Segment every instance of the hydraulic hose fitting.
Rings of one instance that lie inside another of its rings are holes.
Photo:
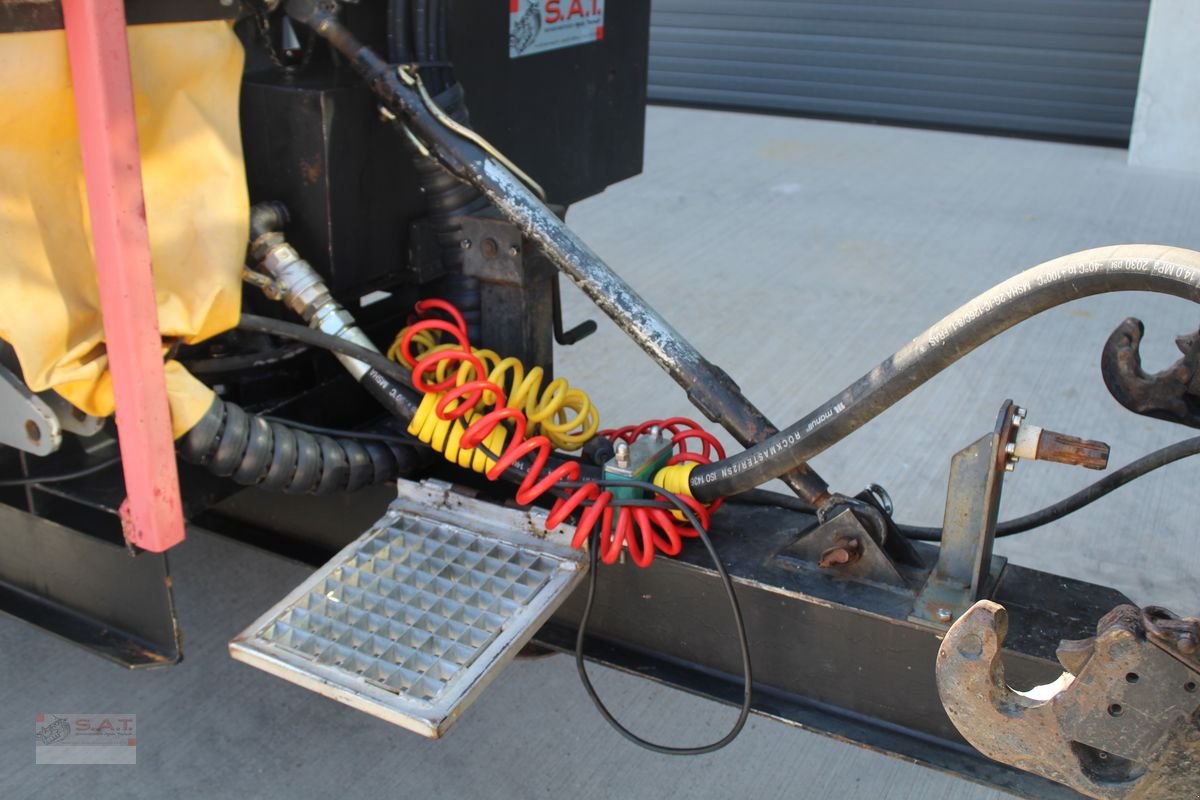
[[[366,348],[377,350],[374,344],[357,326],[352,316],[335,299],[319,274],[284,238],[281,232],[273,231],[261,235],[252,245],[252,256],[259,267],[272,277],[282,294],[282,301],[311,327],[326,334],[347,340]],[[348,356],[337,354],[337,358],[356,380],[360,380],[371,370],[367,364]]]

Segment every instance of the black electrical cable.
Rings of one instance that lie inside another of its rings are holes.
[[[119,454],[103,461],[73,471],[39,476],[26,476],[21,478],[0,480],[0,487],[13,487],[49,483],[63,482],[86,477],[118,464],[121,460]]]
[[[580,488],[594,482],[603,488],[633,488],[659,495],[665,499],[666,503],[634,499],[613,498],[612,506],[647,506],[666,509],[673,507],[682,513],[697,533],[712,560],[730,604],[740,648],[743,677],[743,698],[737,720],[723,737],[707,745],[676,747],[657,744],[635,734],[619,722],[600,698],[587,674],[583,654],[584,641],[594,601],[597,582],[599,537],[598,532],[589,538],[589,578],[585,604],[578,626],[574,654],[577,671],[586,692],[603,718],[622,736],[633,743],[648,750],[665,755],[702,755],[721,749],[733,741],[742,731],[752,710],[753,696],[753,673],[746,629],[732,581],[717,553],[706,530],[693,510],[673,493],[651,482],[620,479],[604,479],[596,481],[559,481],[554,489]],[[493,461],[499,461],[499,455],[482,443],[475,447]],[[504,475],[520,481],[521,471],[509,469]]]
[[[689,477],[693,496],[704,503],[737,494],[794,470],[875,417],[978,346],[1028,318],[1067,301],[1113,291],[1155,291],[1200,303],[1200,253],[1159,245],[1121,245],[1074,253],[1036,266],[996,286],[962,306],[838,394],[788,428],[753,447],[711,464],[698,466]]]
[[[1160,449],[1135,460],[1066,498],[1035,512],[998,524],[995,536],[1000,537],[1022,533],[1057,520],[1090,504],[1130,482],[1166,465],[1190,456],[1200,454],[1200,437],[1193,437]],[[942,531],[938,528],[897,524],[897,528],[908,538],[927,541],[940,540]]]
[[[742,731],[752,710],[753,694],[753,675],[748,640],[744,622],[733,584],[706,531],[692,509],[671,493],[649,482],[626,480],[605,480],[596,482],[603,487],[631,487],[660,494],[685,515],[707,550],[720,577],[732,612],[740,648],[743,676],[743,697],[738,717],[731,729],[721,738],[707,745],[691,746],[668,746],[657,744],[635,734],[619,722],[600,698],[587,674],[583,653],[584,643],[596,592],[598,567],[599,535],[592,535],[589,540],[589,573],[586,600],[578,626],[574,653],[577,672],[586,692],[603,718],[624,738],[645,749],[664,755],[702,755],[721,749],[733,741]],[[565,482],[558,485],[566,487],[583,482]],[[625,505],[641,505],[636,500]]]
[[[1075,493],[1051,505],[1026,515],[999,523],[995,535],[1001,537],[1023,533],[1056,521],[1098,500],[1124,485],[1153,471],[1187,457],[1200,454],[1200,437],[1193,437],[1154,451],[1135,460]],[[816,513],[812,507],[795,497],[762,489],[754,489],[727,498],[726,503],[773,506],[806,513]],[[923,541],[939,541],[943,529],[895,522],[896,528],[908,538]]]
[[[342,354],[363,362],[392,380],[406,387],[411,387],[411,372],[379,352],[366,348],[344,339],[326,334],[303,325],[251,314],[242,314],[237,327],[242,330],[252,331],[295,340],[312,346]]]

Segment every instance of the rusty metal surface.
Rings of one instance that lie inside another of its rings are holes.
[[[1035,459],[1098,470],[1102,470],[1107,467],[1110,450],[1109,446],[1102,442],[1092,441],[1044,429],[1039,437]]]
[[[1114,331],[1104,345],[1101,358],[1101,372],[1108,390],[1121,405],[1136,413],[1193,427],[1200,428],[1200,332],[1176,337],[1176,346],[1184,355],[1167,369],[1154,374],[1148,374],[1142,368],[1140,346],[1145,330],[1142,321],[1131,317],[1123,321]]]
[[[908,584],[891,559],[852,509],[847,509],[826,522],[800,534],[796,539],[780,549],[772,559],[774,563],[790,570],[811,570],[813,565],[831,576],[840,579],[867,581],[880,586],[907,590]]]
[[[552,376],[554,315],[553,292],[557,275],[553,267],[537,252],[524,250],[521,231],[505,219],[480,214],[447,218],[445,224],[457,227],[461,233],[460,249],[463,275],[478,279],[481,295],[480,346],[518,359],[529,368],[539,366]]]
[[[1177,657],[1172,644],[1149,640],[1142,611],[1132,606],[1120,605],[1101,620],[1092,639],[1064,642],[1057,655],[1067,670],[1055,682],[1021,693],[1009,688],[999,655],[1009,627],[1005,608],[987,600],[978,602],[950,628],[937,655],[937,687],[948,716],[965,739],[986,756],[1059,782],[1093,798],[1155,800],[1200,796],[1200,665]]]

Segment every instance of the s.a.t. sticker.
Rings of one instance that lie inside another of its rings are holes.
[[[510,0],[510,27],[509,53],[512,58],[603,40],[604,35],[604,0]]]

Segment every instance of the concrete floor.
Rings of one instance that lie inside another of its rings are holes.
[[[1121,150],[821,121],[656,108],[649,111],[645,174],[572,209],[570,220],[583,237],[711,358],[725,367],[769,416],[785,425],[833,394],[951,309],[1015,272],[1060,254],[1106,243],[1145,241],[1200,248],[1200,179],[1129,168]],[[229,660],[224,643],[308,574],[306,568],[197,530],[171,557],[187,659],[177,668],[131,674],[8,618],[0,618],[0,799],[64,796],[329,797],[848,797],[985,799],[1006,795],[770,721],[753,719],[740,739],[724,751],[703,758],[673,759],[642,752],[617,737],[591,708],[566,657],[522,662],[510,668],[440,742],[429,742]],[[1010,396],[1029,408],[1031,422],[1112,443],[1114,465],[1189,434],[1186,429],[1124,413],[1105,393],[1097,367],[1098,350],[1113,326],[1132,313],[1148,321],[1147,367],[1154,371],[1175,358],[1170,338],[1197,325],[1196,308],[1170,298],[1124,295],[1082,301],[1045,314],[986,346],[814,462],[829,481],[849,491],[877,481],[889,489],[905,522],[938,522],[950,454],[990,429],[1000,402]],[[1200,462],[1181,463],[1137,483],[1052,528],[1002,541],[997,551],[1023,564],[1116,586],[1138,603],[1157,602],[1187,613],[1200,609],[1194,585],[1200,562],[1191,510]],[[559,373],[590,389],[608,423],[690,412],[682,392],[603,319],[598,335],[560,354]],[[136,712],[140,729],[137,767],[34,767],[32,716],[42,712]],[[623,720],[656,740],[718,735],[732,719],[733,711],[599,669],[596,684]],[[1039,507],[1094,479],[1095,474],[1046,464],[1023,464],[1007,483],[1002,518]],[[567,323],[598,315],[574,291],[566,291]]]

